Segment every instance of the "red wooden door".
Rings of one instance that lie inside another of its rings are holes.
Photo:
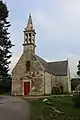
[[[24,82],[24,95],[28,95],[30,91],[30,82]]]

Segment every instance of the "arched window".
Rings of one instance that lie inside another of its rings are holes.
[[[26,72],[30,70],[30,61],[27,61],[26,64]]]
[[[31,44],[31,33],[29,33],[29,41]]]
[[[64,90],[63,86],[60,86],[60,91],[62,95]]]

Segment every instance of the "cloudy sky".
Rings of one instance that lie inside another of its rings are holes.
[[[28,16],[31,11],[32,15],[33,21],[36,31],[36,45],[37,43],[36,53],[38,54],[45,59],[49,61],[60,60],[64,60],[68,58],[72,77],[76,76],[76,75],[78,60],[80,60],[80,0],[15,0],[4,0],[7,4],[10,11],[10,14],[9,19],[12,25],[10,29],[11,37],[12,42],[15,44],[15,47],[13,47],[12,52],[13,52],[12,63],[10,67],[13,68],[22,52],[22,44],[24,40],[23,34],[23,30],[27,23]]]

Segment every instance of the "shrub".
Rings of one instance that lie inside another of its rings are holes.
[[[76,108],[80,108],[80,93],[75,95],[74,94],[73,99],[74,107]]]

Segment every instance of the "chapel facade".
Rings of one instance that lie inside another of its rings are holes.
[[[48,62],[46,61],[35,53],[35,47],[36,49],[35,40],[36,32],[33,25],[31,14],[29,16],[27,25],[24,30],[24,39],[23,48],[23,52],[20,58],[15,66],[12,71],[12,90],[11,94],[14,95],[38,95],[51,94],[51,92],[54,87],[63,88],[63,91],[66,92],[71,92],[71,87],[70,72],[69,68],[68,59],[67,59],[63,61]]]

